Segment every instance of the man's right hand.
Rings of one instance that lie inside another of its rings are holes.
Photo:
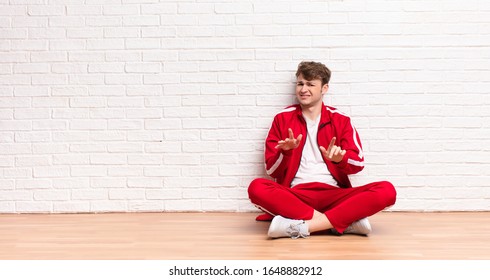
[[[278,141],[278,145],[274,148],[279,149],[281,149],[285,151],[294,149],[298,147],[302,139],[302,134],[299,134],[297,138],[295,138],[293,132],[291,128],[288,129],[289,135],[289,137],[284,140],[282,140]]]

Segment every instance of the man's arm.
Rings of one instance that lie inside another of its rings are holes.
[[[360,172],[364,167],[364,158],[360,138],[356,129],[352,125],[349,118],[340,134],[339,140],[338,142],[336,136],[331,139],[329,146],[325,148],[321,146],[320,149],[325,160],[331,161],[337,164],[339,168],[343,169],[346,174],[354,174]],[[339,145],[335,144],[340,141]]]
[[[274,178],[280,177],[281,174],[284,174],[287,168],[289,160],[293,150],[299,146],[302,139],[302,135],[300,133],[296,138],[291,128],[288,129],[288,136],[284,140],[281,133],[283,128],[281,128],[278,121],[275,118],[274,121],[269,132],[266,140],[265,155],[265,160],[266,170],[267,174]]]

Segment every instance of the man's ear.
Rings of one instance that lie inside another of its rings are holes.
[[[329,88],[328,84],[324,84],[322,87],[322,94],[326,94]]]

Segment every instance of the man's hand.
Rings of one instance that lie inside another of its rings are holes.
[[[346,150],[342,150],[341,147],[335,145],[336,137],[333,137],[327,149],[326,149],[322,146],[320,146],[320,149],[324,158],[330,161],[336,162],[337,163],[341,161],[346,153]]]
[[[289,137],[284,140],[282,140],[278,141],[278,145],[274,148],[279,149],[281,149],[285,151],[297,148],[298,147],[300,143],[302,138],[302,134],[299,134],[297,138],[294,138],[294,136],[293,132],[291,128],[288,129],[289,135]]]

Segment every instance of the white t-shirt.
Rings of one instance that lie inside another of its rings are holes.
[[[307,134],[305,143],[302,154],[300,165],[295,177],[291,183],[292,187],[299,184],[313,182],[319,182],[328,184],[334,186],[338,186],[337,181],[333,178],[324,161],[317,142],[317,136],[320,119],[320,114],[316,120],[311,120],[306,117],[305,118],[307,125]]]

